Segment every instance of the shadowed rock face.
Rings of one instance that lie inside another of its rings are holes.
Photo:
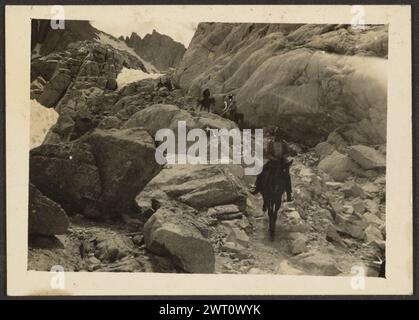
[[[57,234],[63,234],[67,232],[69,224],[69,220],[65,212],[61,207],[61,206],[45,196],[31,184],[29,186],[29,217],[28,230],[30,235],[44,235],[49,236]]]
[[[84,206],[88,202],[95,202],[98,198],[101,192],[100,178],[98,169],[96,166],[94,156],[91,148],[88,144],[74,142],[76,143],[58,144],[44,144],[31,150],[30,155],[30,180],[43,194],[61,205],[68,213],[82,211]]]
[[[239,111],[243,113],[248,127],[263,127],[267,125],[277,125],[286,139],[303,143],[312,146],[327,139],[328,134],[336,129],[352,144],[372,144],[384,143],[386,134],[387,50],[387,26],[367,26],[364,31],[356,30],[346,25],[305,25],[200,23],[194,37],[174,75],[175,82],[193,96],[198,97],[205,88],[209,88],[213,95],[235,93]]]
[[[154,142],[150,135],[145,131],[139,128],[121,130],[116,129],[104,130],[97,129],[83,139],[92,146],[101,179],[102,193],[99,199],[99,209],[103,212],[108,211],[112,213],[120,214],[128,211],[133,202],[135,197],[156,174],[161,170],[161,166],[155,161],[155,149]]]
[[[134,202],[134,198],[162,168],[154,159],[155,151],[154,142],[147,132],[138,128],[121,130],[115,129],[103,130],[97,129],[80,139],[69,143],[51,144],[44,144],[31,150],[30,157],[30,180],[42,193],[61,205],[69,214],[77,212],[89,217],[94,218],[113,216],[128,212]]]
[[[125,40],[128,46],[132,47],[136,53],[151,63],[160,70],[164,71],[177,66],[180,62],[186,49],[182,44],[173,40],[173,39],[166,35],[161,34],[153,30],[152,34],[147,34],[143,39],[135,33],[132,33],[130,37]]]

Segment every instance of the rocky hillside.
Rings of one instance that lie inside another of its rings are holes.
[[[55,52],[49,54],[32,60],[31,67],[31,98],[36,98],[38,102],[47,107],[55,107],[60,113],[64,113],[61,109],[65,107],[70,109],[81,108],[80,104],[69,104],[73,93],[83,90],[83,98],[93,98],[93,96],[102,94],[104,90],[112,91],[117,89],[116,77],[123,67],[143,70],[145,72],[147,71],[142,62],[136,57],[126,52],[115,49],[111,46],[93,41],[81,41],[73,42],[66,46],[66,50]]]
[[[269,123],[278,124],[287,136],[294,161],[291,170],[294,202],[282,205],[277,224],[277,239],[269,241],[266,215],[262,210],[262,200],[248,191],[255,178],[244,175],[243,166],[230,164],[194,165],[160,165],[154,160],[157,143],[153,138],[159,128],[176,128],[179,120],[185,121],[188,128],[235,128],[237,124],[216,114],[195,110],[194,88],[213,83],[212,92],[224,92],[216,86],[221,70],[239,71],[243,65],[250,71],[253,60],[255,71],[267,63],[277,72],[266,73],[277,86],[278,97],[291,94],[301,100],[312,84],[311,75],[307,83],[285,85],[285,72],[300,67],[300,58],[312,51],[310,61],[317,61],[318,49],[309,49],[306,39],[323,39],[327,33],[346,40],[332,48],[343,48],[351,37],[359,37],[353,46],[360,46],[372,32],[384,32],[383,27],[372,27],[360,34],[340,26],[319,27],[294,25],[270,25],[266,28],[259,25],[201,24],[174,77],[182,88],[170,91],[165,87],[158,87],[158,79],[147,78],[118,87],[117,77],[124,68],[149,72],[141,58],[114,40],[78,40],[57,51],[32,59],[31,80],[31,97],[45,107],[54,108],[58,115],[57,121],[49,130],[42,144],[30,151],[29,220],[29,269],[46,270],[57,264],[76,271],[227,273],[274,274],[349,275],[353,266],[365,266],[367,275],[376,277],[385,251],[385,140],[379,140],[378,127],[364,128],[378,135],[368,136],[346,119],[357,116],[352,104],[356,99],[360,112],[372,123],[383,120],[381,113],[374,118],[371,114],[377,100],[386,102],[379,89],[372,100],[361,94],[352,96],[349,103],[343,91],[334,96],[335,105],[327,99],[318,105],[320,112],[314,112],[310,104],[304,112],[289,113],[296,118],[285,127],[281,116],[263,123],[265,142],[273,138]],[[324,63],[331,64],[331,69],[316,63],[318,74],[324,74],[329,87],[347,78],[336,76],[333,70],[343,71],[347,66],[338,69],[339,63],[331,58],[330,51],[324,54]],[[237,89],[240,109],[246,111],[242,89],[258,85],[253,71]],[[286,63],[268,62],[288,55],[280,48],[287,38],[296,61],[289,57]],[[267,103],[254,110],[254,121],[270,110],[275,106]],[[370,76],[370,71],[358,80],[356,88],[361,88]],[[372,53],[371,46],[350,54]],[[324,124],[324,107],[332,120]],[[368,99],[367,112],[362,108]],[[351,71],[349,78],[358,74]],[[184,67],[195,60],[190,68]]]
[[[348,275],[353,265],[364,265],[369,276],[377,276],[385,242],[385,185],[383,148],[377,150],[366,146],[340,147],[341,153],[325,142],[310,151],[293,143],[294,163],[291,169],[294,201],[283,206],[277,224],[277,239],[269,242],[267,222],[260,197],[249,194],[249,184],[254,182],[254,178],[245,177],[241,165],[175,165],[155,166],[153,137],[158,128],[174,128],[179,120],[185,120],[189,128],[232,128],[235,124],[216,115],[192,111],[192,105],[178,91],[156,90],[155,81],[146,79],[124,87],[114,96],[102,95],[100,109],[88,100],[88,115],[66,123],[64,118],[58,122],[42,145],[32,150],[30,156],[30,174],[31,188],[29,269],[48,270],[52,265],[61,264],[68,270],[83,271],[228,273],[277,274]],[[87,131],[79,132],[81,124],[89,124]],[[62,120],[65,125],[66,131],[60,130]]]
[[[132,48],[141,56],[146,60],[150,62],[161,71],[166,71],[170,68],[176,67],[180,62],[186,50],[183,44],[175,41],[167,35],[160,34],[155,30],[150,34],[146,34],[144,38],[142,38],[134,32],[131,36],[124,39],[128,46]]]
[[[250,126],[259,127],[271,124],[279,126],[284,137],[290,140],[313,146],[326,138],[335,129],[351,143],[371,144],[384,142],[386,135],[386,91],[387,41],[388,33],[387,26],[369,26],[362,30],[354,29],[346,25],[247,24],[215,23],[200,23],[194,36],[175,75],[176,83],[192,96],[198,97],[205,88],[209,88],[217,99],[217,94],[235,93],[240,111],[244,114],[245,122]]]

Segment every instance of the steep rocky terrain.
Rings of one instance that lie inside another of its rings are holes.
[[[269,124],[279,126],[285,138],[312,146],[325,139],[331,131],[336,130],[352,143],[384,143],[386,135],[386,91],[387,26],[369,26],[362,30],[358,30],[346,25],[235,24],[227,23],[200,23],[184,57],[175,74],[175,79],[178,85],[191,95],[197,97],[205,88],[209,88],[213,94],[235,93],[240,111],[244,114],[245,120],[248,126],[260,127]]]
[[[343,76],[347,69],[346,58],[358,59],[360,54],[369,54],[385,65],[384,44],[371,45],[371,35],[376,33],[378,39],[387,32],[383,26],[369,27],[363,33],[341,26],[200,24],[192,42],[173,76],[181,88],[170,91],[165,87],[159,88],[155,76],[119,86],[116,80],[124,68],[150,73],[143,59],[116,41],[78,40],[61,49],[32,59],[31,98],[59,113],[57,121],[49,130],[43,143],[30,151],[29,269],[46,270],[58,264],[75,271],[228,273],[271,274],[349,275],[353,266],[365,266],[367,274],[376,277],[385,251],[385,136],[380,136],[385,116],[386,94],[382,94],[381,78],[374,81],[370,71],[357,78],[362,68],[348,71],[349,80]],[[261,95],[266,86],[274,85],[275,99],[266,98],[263,105],[252,104],[254,126],[263,126],[265,143],[274,137],[271,124],[279,125],[288,141],[294,161],[291,170],[294,201],[283,204],[279,214],[276,241],[269,241],[266,215],[262,210],[261,198],[248,192],[256,177],[245,176],[243,166],[235,164],[192,165],[156,164],[155,153],[158,142],[153,139],[159,128],[177,129],[178,121],[184,120],[188,129],[235,128],[237,124],[216,114],[196,111],[196,97],[204,86],[209,86],[218,103],[234,75],[242,82],[234,82],[239,107],[248,122],[246,91]],[[327,83],[326,97],[306,105],[300,101],[312,95],[313,77],[323,74],[316,90]],[[306,82],[299,84],[303,76],[298,71],[304,58],[315,64],[308,69]],[[277,100],[293,95],[297,103],[284,106],[285,119]],[[351,99],[345,93],[349,84],[374,98],[353,91]],[[336,95],[331,88],[338,83],[345,89]],[[262,82],[258,75],[263,72],[270,81]],[[321,64],[316,58],[327,49]],[[261,120],[266,111],[270,119],[258,124]],[[282,47],[285,42],[289,48],[286,53]],[[329,113],[328,122],[321,117]]]
[[[170,68],[176,67],[180,62],[186,50],[183,44],[175,41],[167,35],[160,34],[155,29],[151,34],[147,34],[142,38],[134,32],[131,36],[124,39],[127,45],[146,60],[150,62],[161,71],[166,71]]]

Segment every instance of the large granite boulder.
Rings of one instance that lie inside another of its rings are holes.
[[[354,173],[358,168],[357,164],[353,161],[347,156],[338,152],[339,151],[335,151],[329,155],[325,157],[320,161],[317,168],[329,174],[334,180],[339,181],[343,181]]]
[[[90,134],[84,137],[83,141],[90,145],[95,158],[100,174],[100,179],[102,188],[102,192],[98,200],[98,205],[104,215],[112,215],[122,213],[130,208],[134,202],[135,196],[140,193],[147,183],[161,170],[161,166],[155,161],[155,147],[154,142],[150,135],[144,130],[136,128],[122,130],[114,129],[104,130],[96,129]]]
[[[215,257],[213,248],[211,244],[205,237],[207,227],[201,223],[194,217],[187,213],[177,212],[165,208],[161,208],[155,213],[154,213],[144,226],[144,239],[148,250],[158,255],[169,256],[174,264],[183,271],[193,273],[213,273],[215,268]]]
[[[246,207],[246,191],[245,187],[241,181],[243,177],[243,169],[238,165],[189,165],[191,164],[181,165],[170,165],[161,171],[150,183],[146,188],[145,193],[157,190],[163,191],[170,198],[186,204],[191,207],[199,210],[213,207],[221,205],[235,204],[244,211]],[[142,199],[141,195],[137,198],[137,202]]]
[[[82,212],[84,207],[89,203],[95,203],[101,193],[101,180],[99,170],[96,165],[95,157],[92,152],[92,148],[87,144],[76,141],[75,142],[59,144],[44,144],[31,150],[30,155],[30,180],[42,193],[62,206],[68,213],[77,212]]]
[[[193,128],[197,126],[196,122],[188,112],[180,109],[177,106],[165,104],[156,104],[137,112],[121,127],[125,129],[128,128],[141,127],[145,129],[153,138],[159,129],[165,128],[174,130],[176,133],[178,125],[178,121],[185,121],[187,128]]]

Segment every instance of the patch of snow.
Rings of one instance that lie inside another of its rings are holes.
[[[149,78],[154,79],[158,78],[163,75],[156,73],[146,73],[141,70],[131,69],[126,68],[124,67],[118,75],[116,80],[118,85],[118,88],[121,88],[125,86],[130,83]]]
[[[125,42],[118,39],[115,39],[104,33],[100,32],[98,35],[98,39],[97,41],[103,44],[111,45],[113,47],[118,50],[124,51],[138,58],[144,65],[146,69],[149,73],[158,73],[159,71],[156,67],[149,62],[145,60],[134,51],[132,47],[131,49]]]
[[[57,122],[58,117],[58,113],[52,108],[47,108],[45,107],[35,100],[31,100],[30,121],[30,149],[34,148],[42,144],[44,140],[46,135],[51,127]]]

